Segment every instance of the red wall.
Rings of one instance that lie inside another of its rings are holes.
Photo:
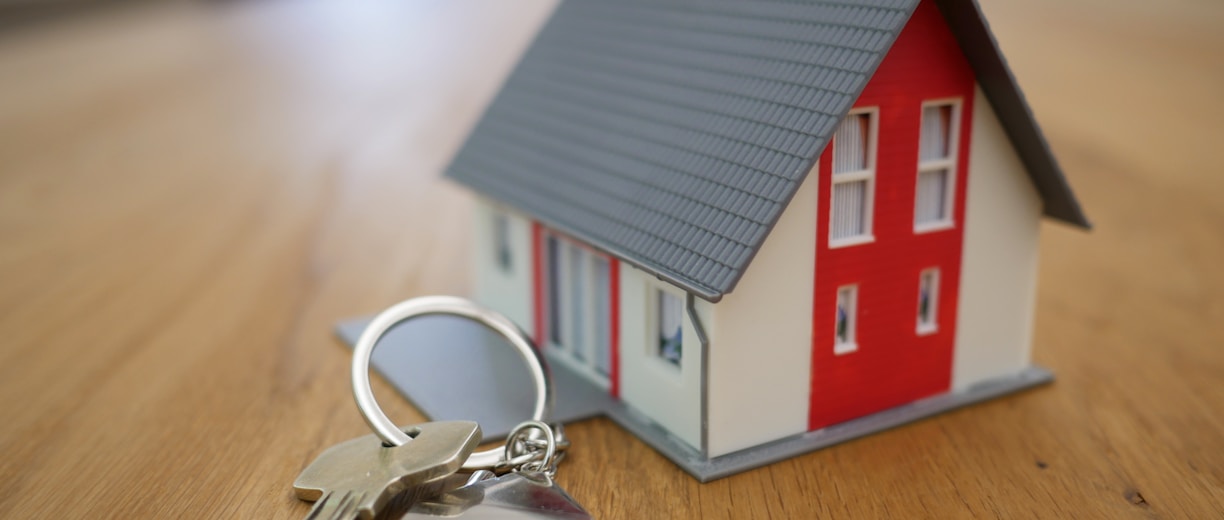
[[[879,107],[879,132],[872,243],[832,249],[828,247],[832,154],[832,145],[825,150],[819,162],[816,280],[814,299],[812,389],[808,428],[816,429],[947,391],[950,385],[963,231],[966,180],[975,76],[932,0],[923,1],[857,102],[855,107]],[[953,229],[916,234],[913,225],[922,102],[955,97],[962,100]],[[858,284],[856,352],[836,356],[833,351],[836,295],[837,287]],[[919,273],[930,266],[941,269],[936,333],[919,337],[916,333]]]

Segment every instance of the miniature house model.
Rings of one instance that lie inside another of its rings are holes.
[[[682,0],[641,1],[568,0],[559,6],[458,153],[446,175],[478,193],[474,254],[476,299],[518,321],[561,369],[570,370],[702,457],[712,459],[952,395],[968,403],[983,389],[1016,389],[1048,380],[1048,374],[1030,365],[1040,218],[1045,216],[1079,227],[1089,226],[1051,153],[976,4],[971,0],[704,1]]]

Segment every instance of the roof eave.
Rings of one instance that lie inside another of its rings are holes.
[[[1074,194],[1044,135],[1036,123],[1036,119],[990,28],[989,23],[976,0],[936,0],[937,6],[951,28],[967,59],[974,68],[977,80],[1033,181],[1043,200],[1045,216],[1084,229],[1091,229],[1091,224]]]
[[[724,292],[667,271],[661,266],[639,260],[636,255],[577,230],[567,224],[550,219],[526,208],[522,208],[485,191],[480,186],[447,176],[448,180],[455,182],[475,192],[502,207],[510,207],[537,222],[600,252],[632,266],[664,282],[668,283],[711,303],[718,303],[728,291]]]

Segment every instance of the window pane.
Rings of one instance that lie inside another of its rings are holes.
[[[836,313],[836,339],[837,343],[849,343],[849,319],[848,310],[844,301],[839,300]]]
[[[682,327],[683,305],[680,298],[667,292],[658,289],[657,294],[658,320],[658,356],[678,366],[682,358]]]
[[[561,308],[560,273],[561,265],[560,244],[557,238],[553,236],[548,236],[546,246],[548,295],[547,299],[549,324],[548,325],[548,338],[553,344],[562,344],[561,323]]]
[[[918,328],[920,332],[933,330],[935,326],[938,301],[938,269],[929,269],[920,273],[918,312]]]
[[[568,272],[568,281],[570,292],[569,308],[571,341],[568,346],[575,358],[581,360],[585,358],[585,312],[588,308],[585,298],[585,283],[586,251],[577,246],[569,245],[568,250],[569,267]]]
[[[503,214],[495,214],[494,219],[495,247],[496,262],[503,272],[510,273],[512,266],[512,259],[510,241],[509,218]]]
[[[939,222],[949,219],[948,208],[948,192],[950,172],[946,168],[937,170],[925,171],[918,173],[918,179],[915,209],[915,223],[920,224]]]
[[[920,156],[923,161],[946,159],[950,157],[951,143],[952,105],[947,105],[925,107],[923,111],[921,135],[920,140]]]
[[[611,328],[610,323],[611,316],[610,285],[610,267],[608,261],[601,257],[596,257],[594,263],[594,284],[593,291],[595,300],[594,313],[595,368],[600,373],[605,375],[610,373],[611,360],[610,337]]]
[[[853,344],[855,340],[856,288],[852,287],[843,287],[838,290],[836,302],[835,319],[835,346]]]
[[[834,142],[834,164],[833,173],[853,172],[867,170],[868,164],[869,114],[854,114],[847,117],[840,125],[835,135]]]
[[[833,187],[833,196],[832,221],[830,225],[830,235],[831,239],[847,238],[866,234],[866,203],[868,191],[868,180],[835,183]]]

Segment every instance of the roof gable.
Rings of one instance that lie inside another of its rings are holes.
[[[768,2],[667,0],[651,1],[569,0],[560,5],[513,72],[448,169],[448,176],[482,193],[527,211],[544,222],[712,301],[731,291],[802,181],[917,6],[919,0]],[[1018,151],[1050,157],[1024,159],[1030,170],[1061,176],[1039,133],[1019,95],[1001,58],[984,54],[977,60],[1001,66],[1004,73],[991,90],[1016,90],[1015,99],[986,90],[992,102],[1019,103],[1023,110],[999,111],[1005,125],[1015,124]],[[942,1],[941,8],[957,33],[981,16],[973,2]],[[1048,192],[1060,189],[1038,183],[1050,214]],[[997,48],[984,25],[981,29],[997,55]],[[1039,146],[1020,147],[1026,136]],[[981,34],[960,39],[981,42]],[[951,4],[970,5],[970,12]]]
[[[934,0],[974,70],[979,84],[991,104],[1043,200],[1045,216],[1084,228],[1091,227],[1036,121],[976,0]]]

